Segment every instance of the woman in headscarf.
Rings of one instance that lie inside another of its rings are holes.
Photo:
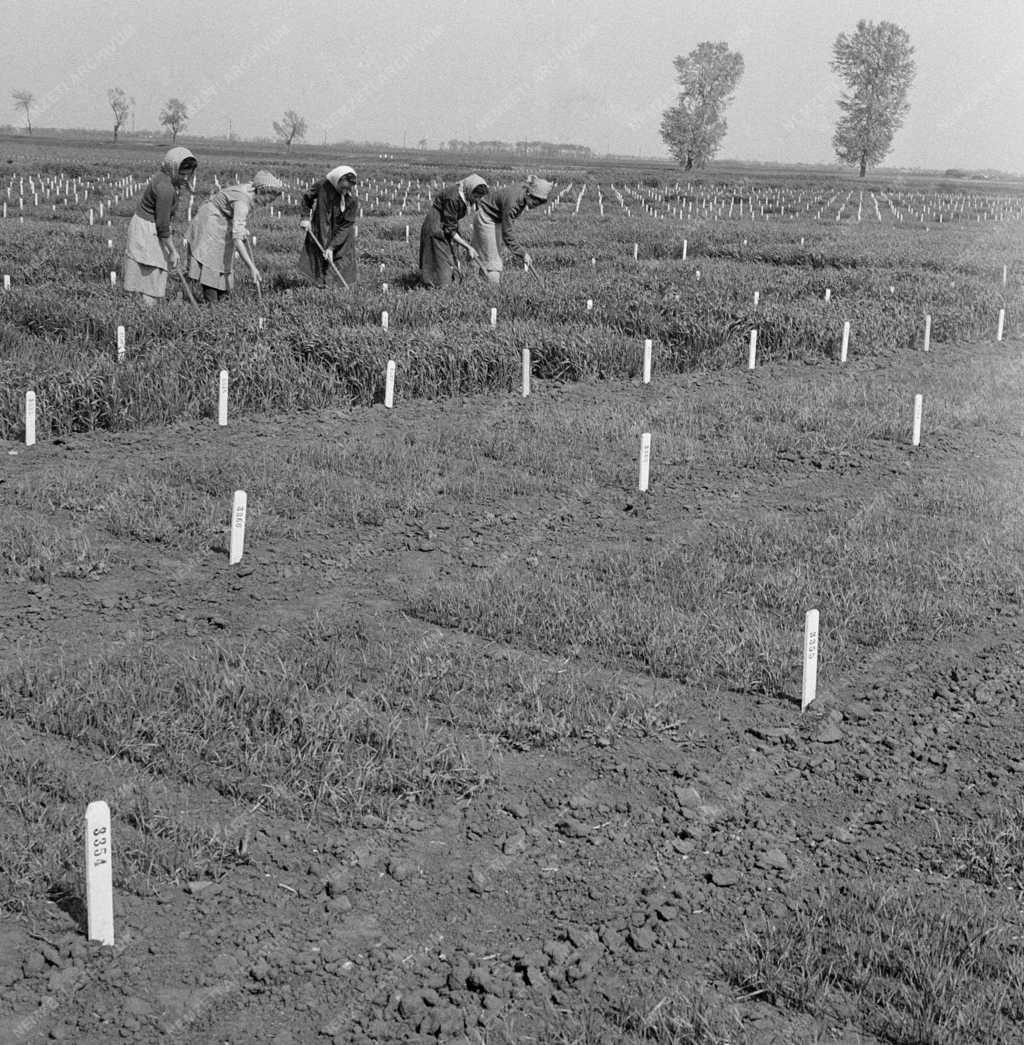
[[[443,189],[434,199],[421,228],[419,258],[420,277],[424,285],[431,287],[447,286],[453,281],[458,264],[455,252],[455,243],[465,247],[471,259],[477,259],[477,250],[459,234],[459,223],[471,207],[475,208],[488,191],[487,183],[480,175],[472,174],[453,185]]]
[[[312,185],[303,195],[303,205],[309,213],[309,223],[300,261],[300,269],[313,280],[316,286],[323,287],[332,264],[350,286],[355,284],[357,277],[356,244],[356,223],[359,208],[355,190],[357,175],[352,167],[340,164],[328,172],[326,176]]]
[[[473,219],[472,242],[478,253],[482,270],[490,283],[499,285],[504,266],[501,254],[503,246],[528,267],[533,260],[513,235],[512,222],[528,209],[532,209],[546,202],[552,188],[552,183],[532,175],[522,185],[493,189],[479,203]]]
[[[167,152],[158,172],[148,181],[129,225],[123,267],[123,284],[127,292],[138,294],[145,306],[152,306],[165,296],[168,270],[178,270],[180,258],[173,241],[171,225],[178,204],[181,188],[187,185],[193,192],[197,160],[187,148],[175,147]]]
[[[248,217],[255,204],[273,201],[284,188],[281,181],[270,172],[261,169],[250,181],[221,188],[199,208],[189,227],[186,237],[189,277],[201,284],[204,301],[215,304],[233,288],[233,259],[236,251],[248,267],[254,283],[260,286],[261,276],[255,263],[248,237]]]

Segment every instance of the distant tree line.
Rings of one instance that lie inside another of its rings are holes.
[[[510,142],[497,140],[467,141],[453,139],[441,143],[441,150],[461,153],[486,154],[509,154],[522,157],[542,156],[573,160],[586,160],[592,158],[594,152],[589,147],[571,143],[559,143],[537,140]]]

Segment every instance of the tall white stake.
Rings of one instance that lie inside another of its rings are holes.
[[[841,348],[840,359],[840,363],[846,363],[848,354],[850,332],[851,326],[850,321],[845,321],[843,328]]]
[[[755,370],[756,360],[757,338],[757,328],[750,331],[748,358],[748,370]]]
[[[229,550],[229,565],[237,564],[242,559],[244,548],[247,502],[246,492],[239,490],[234,492],[232,508]]]
[[[1000,308],[998,315],[998,320],[996,340],[1000,342],[1003,340],[1004,325],[1005,319],[1005,308]]]
[[[817,665],[819,642],[819,612],[816,608],[806,612],[804,634],[801,710],[805,709],[816,697]]]
[[[125,327],[122,325],[118,325],[116,333],[116,340],[117,360],[119,363],[124,361],[126,352],[126,340]]]
[[[393,360],[389,360],[386,367],[384,406],[389,409],[393,408],[396,371],[396,362]]]
[[[27,391],[25,398],[25,446],[33,446],[36,441],[36,394],[32,391]]]
[[[112,946],[114,942],[111,827],[109,806],[105,801],[95,801],[88,804],[85,815],[86,906],[87,910],[88,940],[98,942],[105,946]]]
[[[917,447],[920,443],[923,403],[923,398],[922,394],[916,394],[914,400],[913,422],[912,437],[912,446]]]
[[[219,374],[218,417],[218,422],[219,426],[226,426],[228,422],[228,396],[229,376],[227,370],[221,370]]]
[[[649,485],[650,455],[651,451],[651,433],[643,433],[641,437],[639,468],[639,492],[647,492]]]
[[[930,314],[925,314],[925,325],[923,345],[923,351],[927,353],[930,349],[931,323],[932,321]]]
[[[643,361],[642,384],[649,384],[651,380],[652,350],[653,344],[651,339],[645,339],[643,351]]]
[[[527,397],[530,393],[531,385],[531,354],[529,349],[522,349],[521,376],[521,393],[523,397]]]

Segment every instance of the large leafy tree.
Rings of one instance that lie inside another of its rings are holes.
[[[289,150],[293,142],[303,140],[307,132],[307,125],[306,120],[293,110],[287,110],[284,114],[282,121],[273,121],[274,132]]]
[[[35,102],[35,96],[31,91],[25,90],[14,90],[11,95],[16,110],[21,110],[24,114],[28,134],[32,135],[31,112]]]
[[[675,159],[687,169],[704,166],[718,151],[727,129],[724,112],[731,101],[744,70],[743,58],[739,53],[730,51],[725,42],[702,42],[686,56],[677,56],[674,61],[680,91],[677,104],[664,112],[661,125],[661,135]]]
[[[119,87],[114,87],[107,91],[108,102],[114,117],[113,136],[116,143],[121,128],[126,122],[134,105],[134,99],[130,97]]]
[[[854,34],[840,33],[835,42],[831,67],[844,81],[846,88],[838,104],[841,112],[832,140],[837,157],[844,163],[858,166],[860,177],[865,176],[868,167],[877,165],[890,151],[894,137],[909,109],[907,97],[916,69],[913,59],[914,49],[905,30],[891,22],[883,21],[876,24],[861,19]]]
[[[177,136],[187,123],[189,118],[187,107],[179,98],[170,98],[160,114],[159,120],[162,125],[167,127],[172,132],[172,141],[176,142]]]

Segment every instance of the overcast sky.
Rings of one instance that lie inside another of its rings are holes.
[[[918,69],[907,118],[885,165],[924,168],[972,167],[1024,172],[1024,0],[978,0],[944,4],[931,0],[712,0],[703,3],[642,0],[368,0],[363,3],[274,0],[175,0],[0,0],[0,122],[20,123],[9,92],[24,88],[36,94],[38,126],[109,126],[106,90],[117,84],[137,100],[136,127],[156,127],[162,103],[175,94],[189,105],[194,133],[215,134],[272,135],[271,122],[291,107],[308,119],[310,143],[346,139],[436,144],[447,139],[540,139],[581,143],[601,152],[665,155],[658,131],[661,113],[674,99],[674,58],[704,41],[723,41],[743,55],[746,69],[728,116],[729,130],[719,158],[815,164],[834,160],[830,144],[840,86],[829,66],[833,41],[861,19],[894,21],[910,34]]]

